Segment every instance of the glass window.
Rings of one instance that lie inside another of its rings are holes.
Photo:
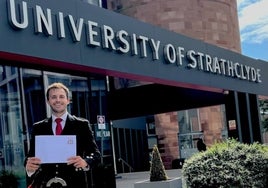
[[[107,107],[106,92],[106,80],[104,79],[92,79],[91,82],[91,103],[90,108],[91,106],[92,117],[91,122],[92,124],[96,124],[97,122],[97,116],[100,115],[106,115],[105,112],[107,112],[106,105]],[[108,121],[106,118],[106,122]]]
[[[7,66],[1,66],[0,73],[1,73],[0,90],[0,137],[0,170],[6,170],[11,171],[21,179],[25,179],[25,171],[23,166],[25,153],[24,151],[23,128],[23,124],[21,111],[21,102],[19,82],[19,75],[18,68]]]
[[[42,72],[38,70],[28,69],[22,69],[22,90],[24,91],[23,96],[24,94],[24,103],[25,109],[24,113],[26,118],[27,126],[26,130],[30,130],[28,131],[31,132],[32,125],[36,122],[41,120],[47,117],[46,114],[46,110],[45,105],[46,101],[44,92],[43,81],[43,76]]]
[[[183,158],[189,158],[192,154],[197,152],[196,143],[198,138],[202,137],[203,133],[201,131],[199,117],[198,113],[199,113],[198,109],[192,109],[190,110],[179,111],[178,113],[179,129],[179,139],[180,157]]]

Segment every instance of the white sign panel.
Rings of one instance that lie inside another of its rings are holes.
[[[98,129],[106,129],[105,124],[105,116],[101,115],[98,115],[97,117]]]

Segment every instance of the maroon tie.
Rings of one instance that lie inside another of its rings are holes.
[[[61,118],[57,118],[55,119],[56,125],[56,135],[60,135],[62,131],[62,127],[61,123],[62,119]]]

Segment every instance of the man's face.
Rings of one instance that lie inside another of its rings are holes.
[[[60,116],[61,115],[65,112],[70,101],[69,102],[69,98],[67,98],[67,96],[64,90],[65,89],[51,89],[49,92],[49,100],[48,98],[47,102],[50,106],[53,112],[53,114]]]

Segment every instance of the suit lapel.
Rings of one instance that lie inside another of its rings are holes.
[[[69,135],[74,133],[74,128],[73,123],[74,125],[74,120],[75,120],[72,115],[68,114],[67,117],[66,121],[65,126],[62,132],[62,135]]]
[[[52,124],[52,118],[48,118],[48,119],[44,121],[45,126],[43,126],[43,128],[42,132],[46,135],[53,135]]]

